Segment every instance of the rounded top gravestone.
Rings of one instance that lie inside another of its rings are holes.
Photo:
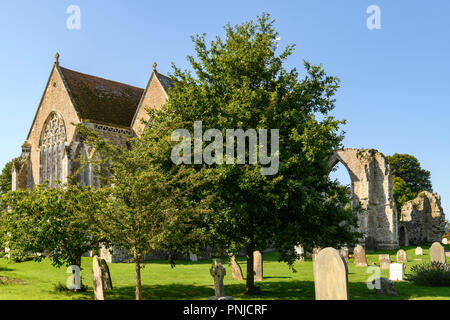
[[[437,262],[445,264],[446,263],[446,259],[444,247],[438,242],[434,242],[430,248],[430,258],[431,262]]]
[[[328,247],[322,250],[318,253],[313,266],[314,273],[315,291],[316,300],[348,300],[348,272],[347,265],[344,258],[339,253],[336,249]]]
[[[367,263],[365,250],[361,245],[357,245],[354,250],[354,254],[353,252],[354,258],[354,262],[355,266],[360,267],[367,266]]]
[[[397,262],[400,263],[405,263],[409,260],[407,260],[407,256],[406,252],[402,249],[398,250],[396,257],[397,258]]]

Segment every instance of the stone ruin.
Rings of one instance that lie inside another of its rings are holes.
[[[329,167],[332,168],[339,162],[343,164],[349,173],[351,182],[352,202],[352,208],[358,217],[359,225],[359,230],[363,235],[359,242],[369,251],[376,249],[394,249],[398,248],[397,219],[397,211],[393,195],[393,180],[390,168],[387,160],[383,154],[373,149],[342,149],[336,151],[329,161]]]
[[[445,230],[445,216],[441,204],[441,197],[436,193],[431,193],[427,191],[423,191],[414,199],[405,203],[402,208],[401,212],[401,216],[399,224],[399,241],[401,246],[416,245],[433,242],[440,242]]]

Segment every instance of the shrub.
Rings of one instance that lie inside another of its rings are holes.
[[[413,266],[410,271],[411,273],[406,275],[406,279],[415,283],[419,285],[442,286],[450,286],[450,266],[442,263],[436,262],[427,263]]]

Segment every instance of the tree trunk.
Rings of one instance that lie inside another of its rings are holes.
[[[80,292],[81,292],[83,287],[81,273],[81,256],[74,258],[73,263],[72,261],[71,265],[75,265],[75,266],[79,267],[80,272],[79,277],[79,281],[80,289],[77,289],[73,291]],[[75,272],[73,269],[73,271],[75,277]]]
[[[253,253],[254,249],[253,245],[248,245],[246,248],[247,269],[246,284],[246,292],[247,294],[251,294],[255,292],[254,279],[254,257]]]
[[[137,253],[134,253],[135,266],[136,278],[136,300],[142,300],[142,295],[141,278],[140,258]]]

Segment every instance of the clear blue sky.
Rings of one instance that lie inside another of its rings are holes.
[[[169,72],[171,61],[182,67],[187,67],[185,56],[194,52],[189,35],[206,32],[210,37],[221,34],[226,23],[236,24],[253,18],[264,11],[272,14],[281,37],[280,47],[290,43],[297,43],[297,49],[288,64],[302,69],[302,59],[323,64],[328,73],[339,76],[342,84],[337,96],[337,107],[333,115],[347,120],[345,147],[375,148],[387,155],[395,153],[405,153],[416,155],[423,167],[431,171],[434,190],[442,195],[444,209],[450,216],[450,184],[449,169],[450,149],[449,121],[450,115],[450,40],[450,0],[423,1],[387,0],[375,0],[267,1],[263,0],[189,1],[37,0],[2,0],[0,4],[0,71],[1,141],[0,166],[20,154],[20,146],[24,142],[42,94],[57,51],[61,54],[61,65],[75,70],[142,87],[146,85],[154,61],[158,61],[158,70],[163,73]],[[381,8],[381,30],[370,30],[366,27],[367,7],[374,4]],[[81,10],[81,30],[69,30],[66,26],[67,15],[66,10],[69,5],[78,5]]]

